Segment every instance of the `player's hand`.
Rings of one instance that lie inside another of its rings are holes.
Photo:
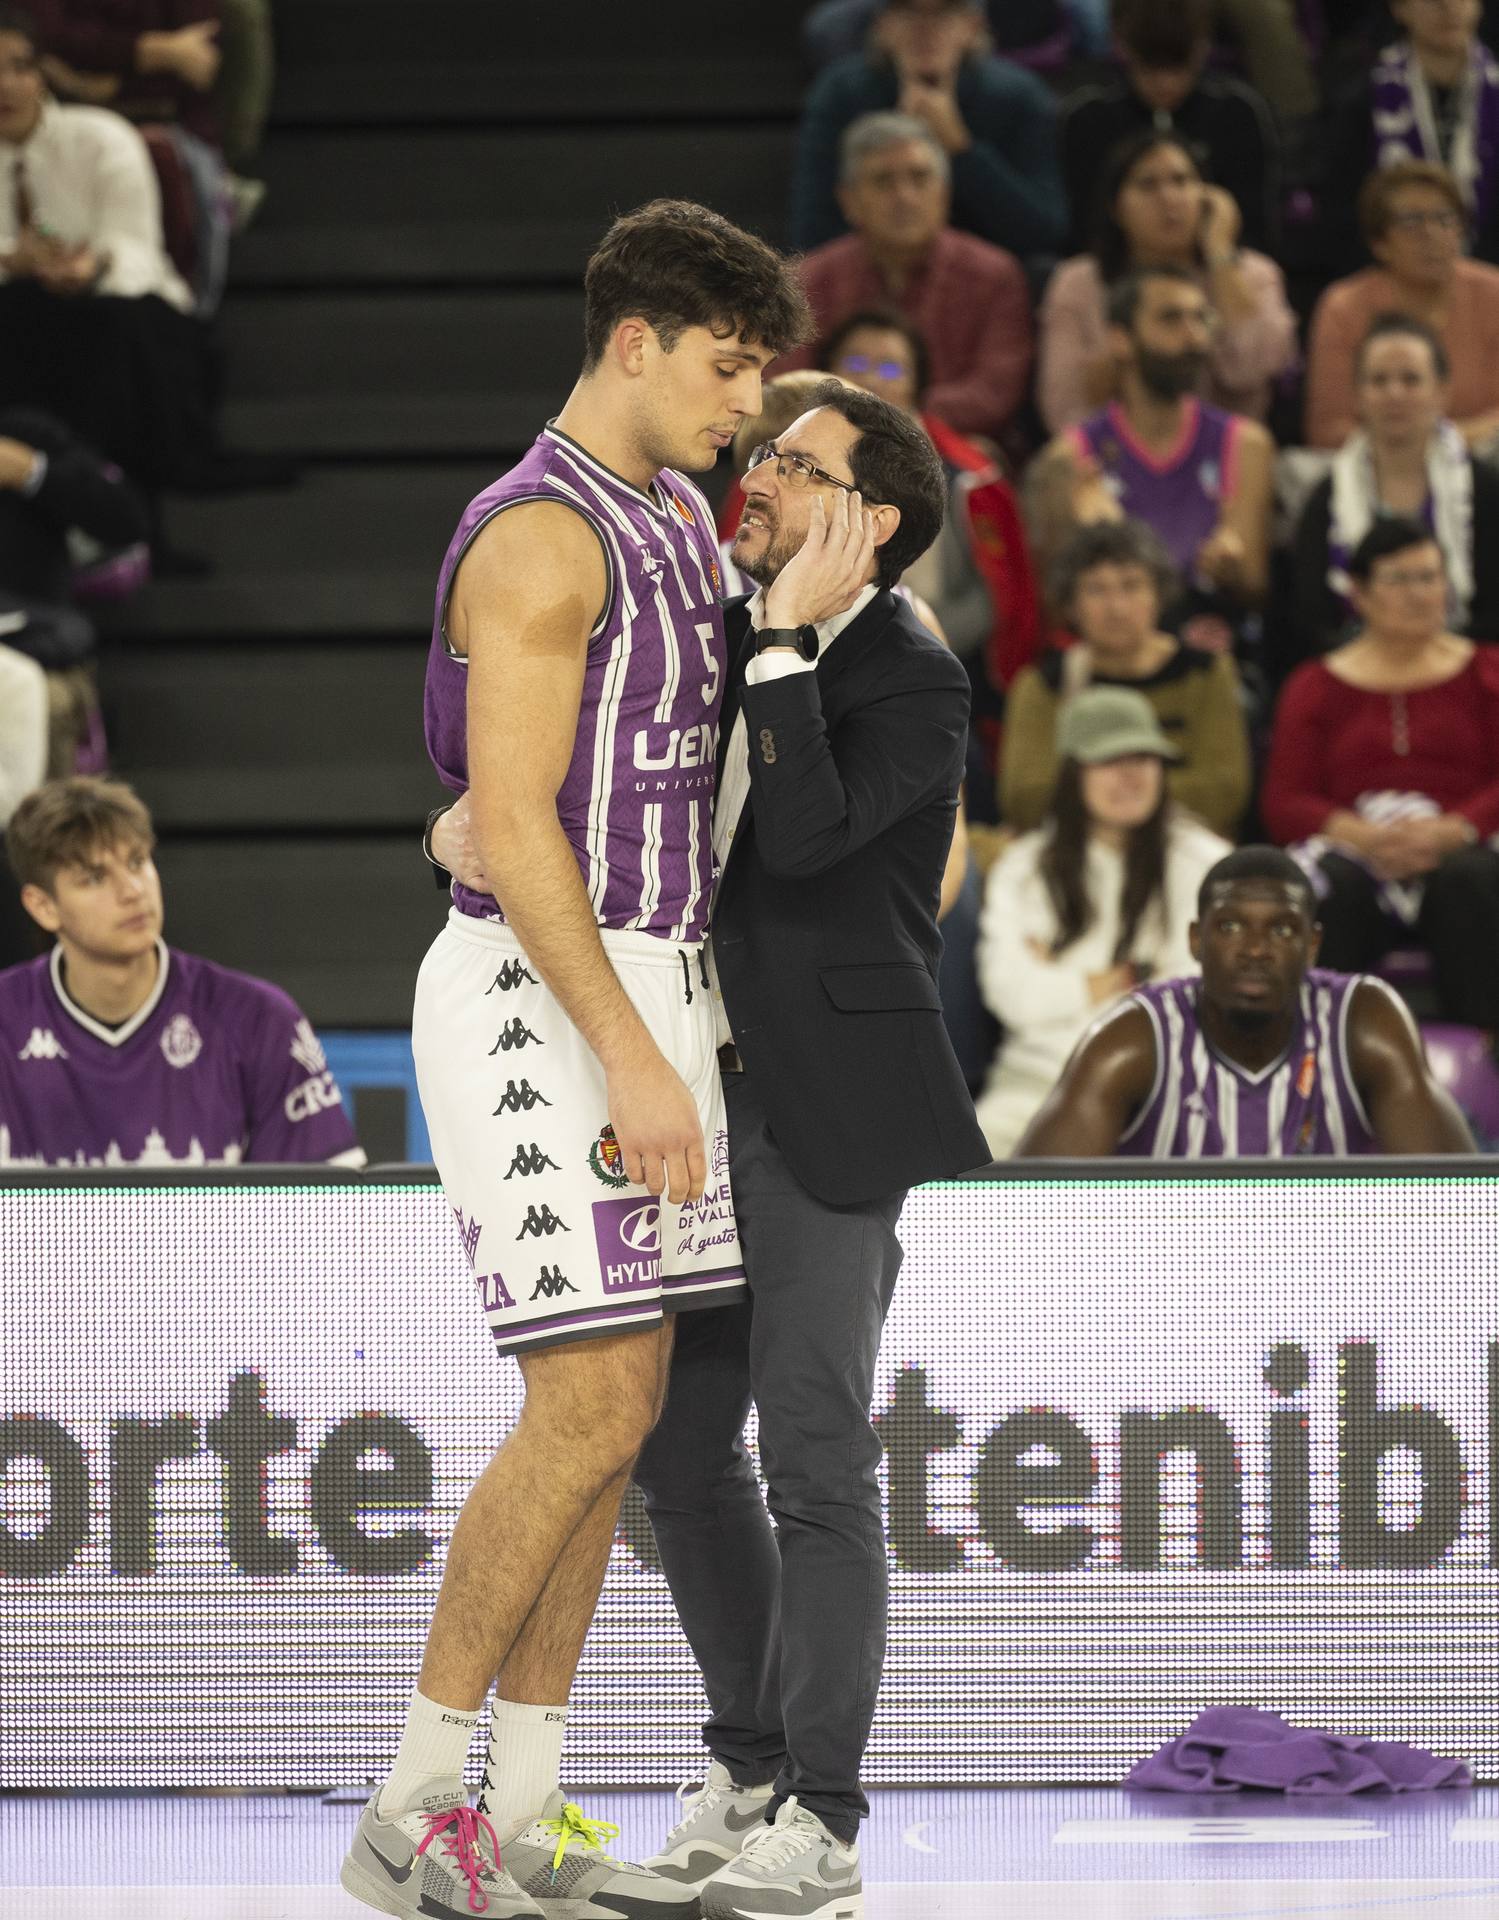
[[[431,838],[431,848],[436,861],[470,891],[492,895],[493,888],[485,872],[473,833],[470,796],[466,793],[434,823]]]
[[[628,1064],[606,1073],[608,1115],[621,1151],[625,1171],[632,1182],[645,1185],[654,1196],[665,1195],[674,1205],[700,1198],[705,1188],[707,1167],[703,1135],[696,1102],[685,1083],[659,1051],[653,1048]]]
[[[863,506],[861,494],[838,489],[830,515],[820,493],[814,498],[807,535],[802,546],[767,591],[765,602],[766,624],[775,627],[794,627],[823,621],[847,610],[869,579],[874,547],[875,517]]]

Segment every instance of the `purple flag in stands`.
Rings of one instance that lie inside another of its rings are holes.
[[[1266,1789],[1305,1795],[1415,1790],[1472,1784],[1471,1772],[1463,1761],[1443,1759],[1413,1745],[1294,1728],[1274,1713],[1235,1707],[1216,1707],[1201,1713],[1184,1734],[1162,1746],[1132,1769],[1123,1784],[1131,1787],[1190,1793]]]

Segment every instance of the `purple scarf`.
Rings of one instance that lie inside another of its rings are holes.
[[[1460,83],[1457,126],[1450,154],[1444,156],[1440,148],[1430,88],[1408,40],[1400,40],[1383,49],[1370,75],[1375,165],[1381,167],[1409,157],[1447,166],[1454,176],[1477,229],[1482,229],[1494,203],[1499,165],[1499,65],[1486,47],[1475,40],[1468,69]]]

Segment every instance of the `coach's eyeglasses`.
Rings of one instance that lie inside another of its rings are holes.
[[[775,461],[778,477],[792,488],[803,489],[808,487],[814,479],[850,493],[857,490],[852,484],[841,480],[816,465],[802,455],[794,453],[781,453],[771,440],[758,445],[752,452],[746,465],[746,474],[768,461]]]

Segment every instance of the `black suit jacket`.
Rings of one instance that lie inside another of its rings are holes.
[[[728,1018],[780,1149],[802,1184],[831,1205],[855,1205],[988,1163],[990,1156],[941,1016],[936,973],[942,944],[935,917],[963,769],[969,700],[968,676],[953,655],[919,625],[906,602],[882,590],[824,652],[815,669],[748,686],[743,675],[754,650],[744,599],[725,608],[730,670],[720,730],[720,769],[742,708],[747,724],[752,789],[721,879],[714,912],[713,945]]]

